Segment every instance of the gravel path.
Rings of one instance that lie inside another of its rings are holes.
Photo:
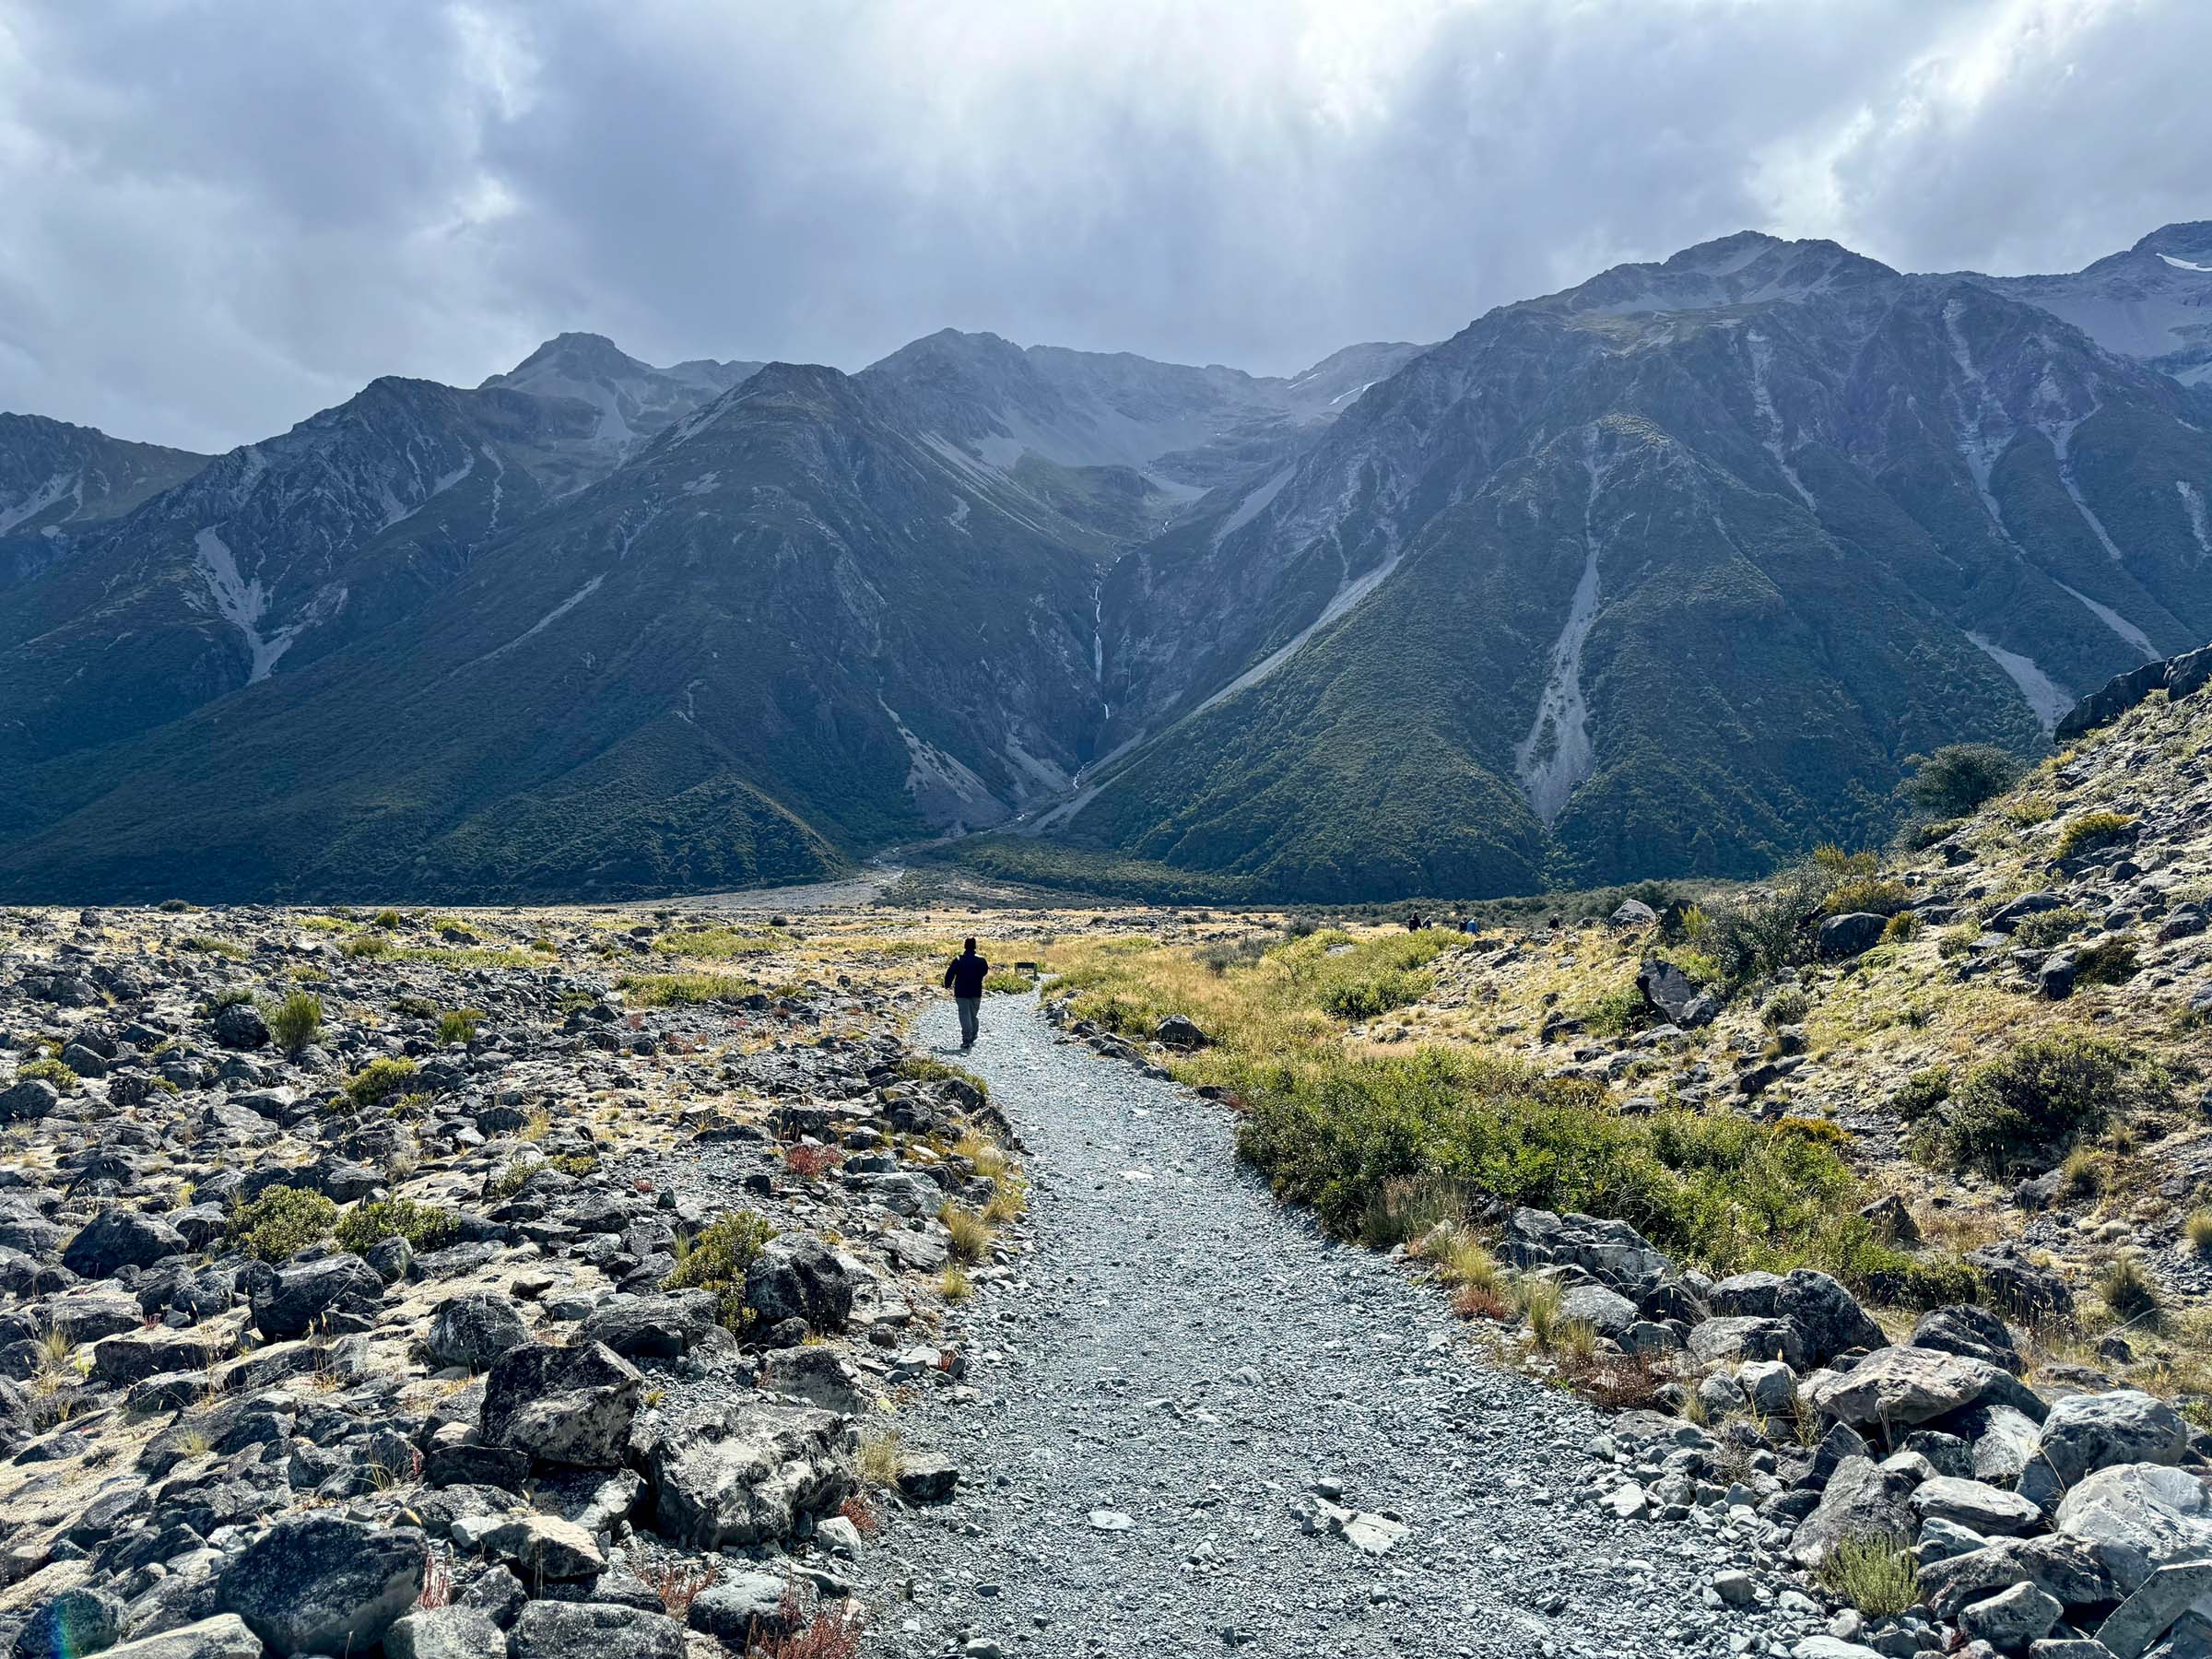
[[[895,1514],[871,1552],[870,1575],[891,1600],[879,1632],[899,1653],[1128,1654],[1553,1655],[1728,1654],[1734,1641],[1764,1648],[1765,1618],[1709,1608],[1704,1587],[1729,1558],[1696,1527],[1621,1522],[1591,1504],[1595,1413],[1557,1390],[1485,1363],[1439,1296],[1372,1253],[1329,1242],[1234,1160],[1229,1115],[1189,1092],[1060,1039],[1028,999],[991,998],[982,1042],[967,1059],[1027,1140],[1039,1247],[1018,1283],[984,1290],[962,1313],[979,1402],[924,1406],[905,1420],[907,1442],[953,1454],[963,1474],[954,1503]],[[1401,1517],[1411,1532],[1373,1560],[1344,1537],[1305,1534],[1291,1503],[1322,1480],[1341,1481],[1346,1506]],[[949,1053],[953,1009],[927,1010],[916,1044]]]

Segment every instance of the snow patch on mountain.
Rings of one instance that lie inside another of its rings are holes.
[[[2077,700],[2073,693],[2053,680],[2030,657],[2000,647],[1986,636],[1969,630],[1966,637],[2013,680],[2047,734],[2054,730],[2059,720],[2073,708]]]

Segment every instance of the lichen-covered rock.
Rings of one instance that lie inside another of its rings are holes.
[[[347,1653],[374,1649],[390,1625],[411,1606],[420,1593],[426,1558],[424,1535],[414,1529],[381,1529],[324,1512],[282,1518],[224,1567],[217,1586],[217,1606],[242,1618],[262,1640],[280,1653]]]
[[[488,1443],[516,1449],[542,1461],[591,1467],[617,1467],[624,1462],[643,1383],[638,1370],[601,1343],[588,1343],[572,1348],[531,1344],[510,1349],[494,1363],[486,1383],[481,1429]]]

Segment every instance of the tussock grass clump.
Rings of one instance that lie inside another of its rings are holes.
[[[1842,1541],[1819,1571],[1818,1579],[1833,1594],[1870,1618],[1888,1618],[1901,1614],[1919,1602],[1917,1570],[1906,1547],[1888,1538],[1875,1535]]]
[[[1650,1017],[1642,994],[1631,984],[1614,988],[1571,1012],[1588,1032],[1601,1037],[1621,1037],[1646,1024]]]
[[[2014,927],[2012,936],[2015,944],[2024,948],[2048,948],[2060,943],[2088,925],[2091,919],[2088,912],[2080,907],[2064,905],[2022,918]]]
[[[2078,816],[2068,821],[2058,836],[2057,852],[2061,858],[2071,857],[2111,843],[2123,836],[2136,824],[2136,818],[2112,811],[2092,811]]]
[[[859,1441],[856,1456],[856,1468],[861,1480],[869,1487],[886,1488],[895,1486],[901,1469],[901,1438],[896,1430],[881,1429],[863,1430]]]
[[[2135,1256],[2124,1255],[2114,1258],[2098,1277],[2099,1297],[2116,1319],[2124,1324],[2156,1329],[2163,1311],[2163,1301],[2155,1283]]]
[[[2212,1210],[2199,1209],[2191,1214],[2184,1226],[2183,1236],[2189,1248],[2199,1256],[2212,1256]]]
[[[665,975],[623,975],[617,982],[633,1006],[700,1005],[739,1000],[761,992],[763,987],[755,982],[738,975],[707,972]]]
[[[337,1206],[324,1194],[278,1183],[266,1188],[253,1200],[235,1208],[229,1221],[230,1238],[261,1261],[278,1263],[330,1234],[337,1217]]]
[[[342,954],[350,959],[380,959],[390,955],[394,948],[388,937],[381,933],[361,933],[347,938],[340,947]]]
[[[198,953],[218,956],[227,959],[241,961],[248,959],[251,953],[245,946],[237,942],[204,935],[191,935],[179,941],[182,948]]]
[[[359,1254],[387,1237],[402,1237],[416,1250],[436,1250],[451,1241],[459,1229],[454,1213],[439,1206],[406,1199],[361,1200],[338,1218],[334,1230],[335,1241],[343,1249]]]
[[[947,1230],[950,1253],[956,1262],[971,1265],[982,1261],[988,1253],[992,1238],[991,1229],[979,1213],[957,1206],[946,1205],[938,1212],[938,1219]]]
[[[2108,935],[2076,953],[2076,983],[2081,985],[2117,984],[2131,979],[2139,968],[2136,941],[2128,934]]]
[[[653,941],[654,950],[691,960],[724,960],[780,949],[782,942],[774,937],[743,934],[726,927],[685,930],[664,935]]]
[[[316,1041],[322,1032],[324,1012],[321,998],[311,992],[296,991],[262,1006],[263,1018],[272,1036],[287,1053],[297,1055]]]
[[[484,1015],[480,1009],[466,1008],[448,1011],[440,1015],[437,1031],[437,1041],[441,1047],[454,1043],[465,1044],[473,1041]]]

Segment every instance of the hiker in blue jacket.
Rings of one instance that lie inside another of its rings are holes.
[[[943,984],[952,990],[958,1011],[962,1039],[960,1048],[965,1053],[977,1041],[980,1007],[984,981],[990,971],[990,963],[977,952],[977,940],[971,936],[966,939],[963,953],[951,961],[943,976]]]

